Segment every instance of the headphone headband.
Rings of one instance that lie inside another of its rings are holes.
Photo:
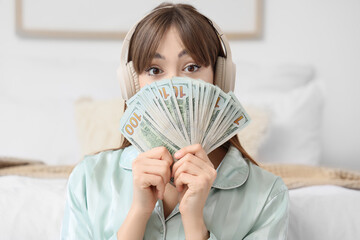
[[[132,61],[128,62],[129,47],[131,39],[135,31],[137,26],[144,18],[152,13],[165,8],[173,8],[173,6],[165,6],[153,10],[137,22],[129,31],[126,35],[123,41],[121,53],[120,65],[117,71],[118,76],[120,83],[122,98],[126,100],[132,97],[136,92],[140,90],[140,84],[139,86],[138,76],[133,67]],[[220,42],[226,57],[226,59],[222,57],[218,57],[216,63],[214,84],[219,86],[222,90],[226,92],[234,90],[235,76],[235,65],[232,61],[232,56],[228,40],[219,27],[216,23],[211,20],[207,18],[208,22],[212,25],[216,33],[219,38]]]

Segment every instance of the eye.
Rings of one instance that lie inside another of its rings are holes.
[[[145,71],[149,74],[147,75],[154,76],[160,74],[163,72],[160,68],[155,67],[151,67],[149,68]]]
[[[201,67],[201,66],[195,64],[191,64],[187,66],[184,68],[185,73],[186,72],[194,72],[198,71]]]

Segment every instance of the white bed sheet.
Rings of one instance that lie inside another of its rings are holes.
[[[360,239],[360,191],[331,185],[325,185],[321,186],[314,186],[290,190],[290,219],[288,239],[293,240],[351,240]]]
[[[38,240],[45,240],[60,239],[60,229],[65,203],[65,196],[67,179],[44,179],[15,176],[0,176],[0,239],[5,240],[15,240],[19,239]]]
[[[59,239],[60,231],[64,208],[67,179],[41,179],[17,176],[2,176],[0,179],[0,239],[8,240],[9,239],[46,240]],[[290,219],[288,240],[349,240],[360,239],[360,191],[334,186],[314,186],[290,190]]]

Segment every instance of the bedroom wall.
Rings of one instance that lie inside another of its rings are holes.
[[[323,162],[328,165],[335,166],[344,166],[350,168],[360,169],[360,127],[359,123],[360,117],[360,29],[358,25],[360,21],[360,2],[356,0],[339,1],[335,0],[320,0],[316,1],[306,0],[273,0],[265,2],[265,27],[263,40],[232,43],[232,47],[239,57],[248,61],[309,63],[315,66],[317,73],[317,78],[324,83],[326,94],[326,106],[324,111],[323,128]]]
[[[287,62],[313,64],[317,72],[317,78],[324,83],[326,92],[326,104],[323,122],[323,164],[360,170],[360,109],[359,105],[360,75],[360,29],[357,25],[360,21],[360,2],[356,0],[339,1],[335,0],[320,0],[316,1],[306,0],[299,1],[291,0],[273,0],[265,2],[264,31],[262,39],[247,41],[235,41],[231,42],[233,54],[238,60],[267,63],[283,63]],[[14,1],[6,0],[0,0],[0,97],[30,97],[47,96],[51,99],[61,95],[70,102],[79,97],[71,91],[70,86],[78,86],[83,95],[92,95],[97,98],[109,98],[119,96],[119,87],[114,71],[119,61],[121,42],[109,41],[62,40],[46,39],[26,39],[18,37],[14,30]],[[35,79],[29,80],[28,76],[33,73],[31,69],[26,68],[28,60],[37,67],[38,75],[45,76],[49,81],[45,82]],[[88,86],[83,86],[84,77],[93,83]],[[76,76],[79,68],[84,70],[82,75]],[[97,91],[102,88],[114,90],[105,92]],[[69,81],[67,86],[64,81]],[[44,93],[45,88],[48,93]]]

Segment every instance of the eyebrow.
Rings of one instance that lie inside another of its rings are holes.
[[[183,50],[178,54],[178,58],[180,58],[185,55],[188,54],[187,50],[183,49],[185,50]]]
[[[187,50],[183,49],[185,50],[183,50],[178,54],[178,58],[182,58],[181,57],[188,54]],[[154,58],[157,58],[165,60],[165,57],[158,53],[155,53]]]

